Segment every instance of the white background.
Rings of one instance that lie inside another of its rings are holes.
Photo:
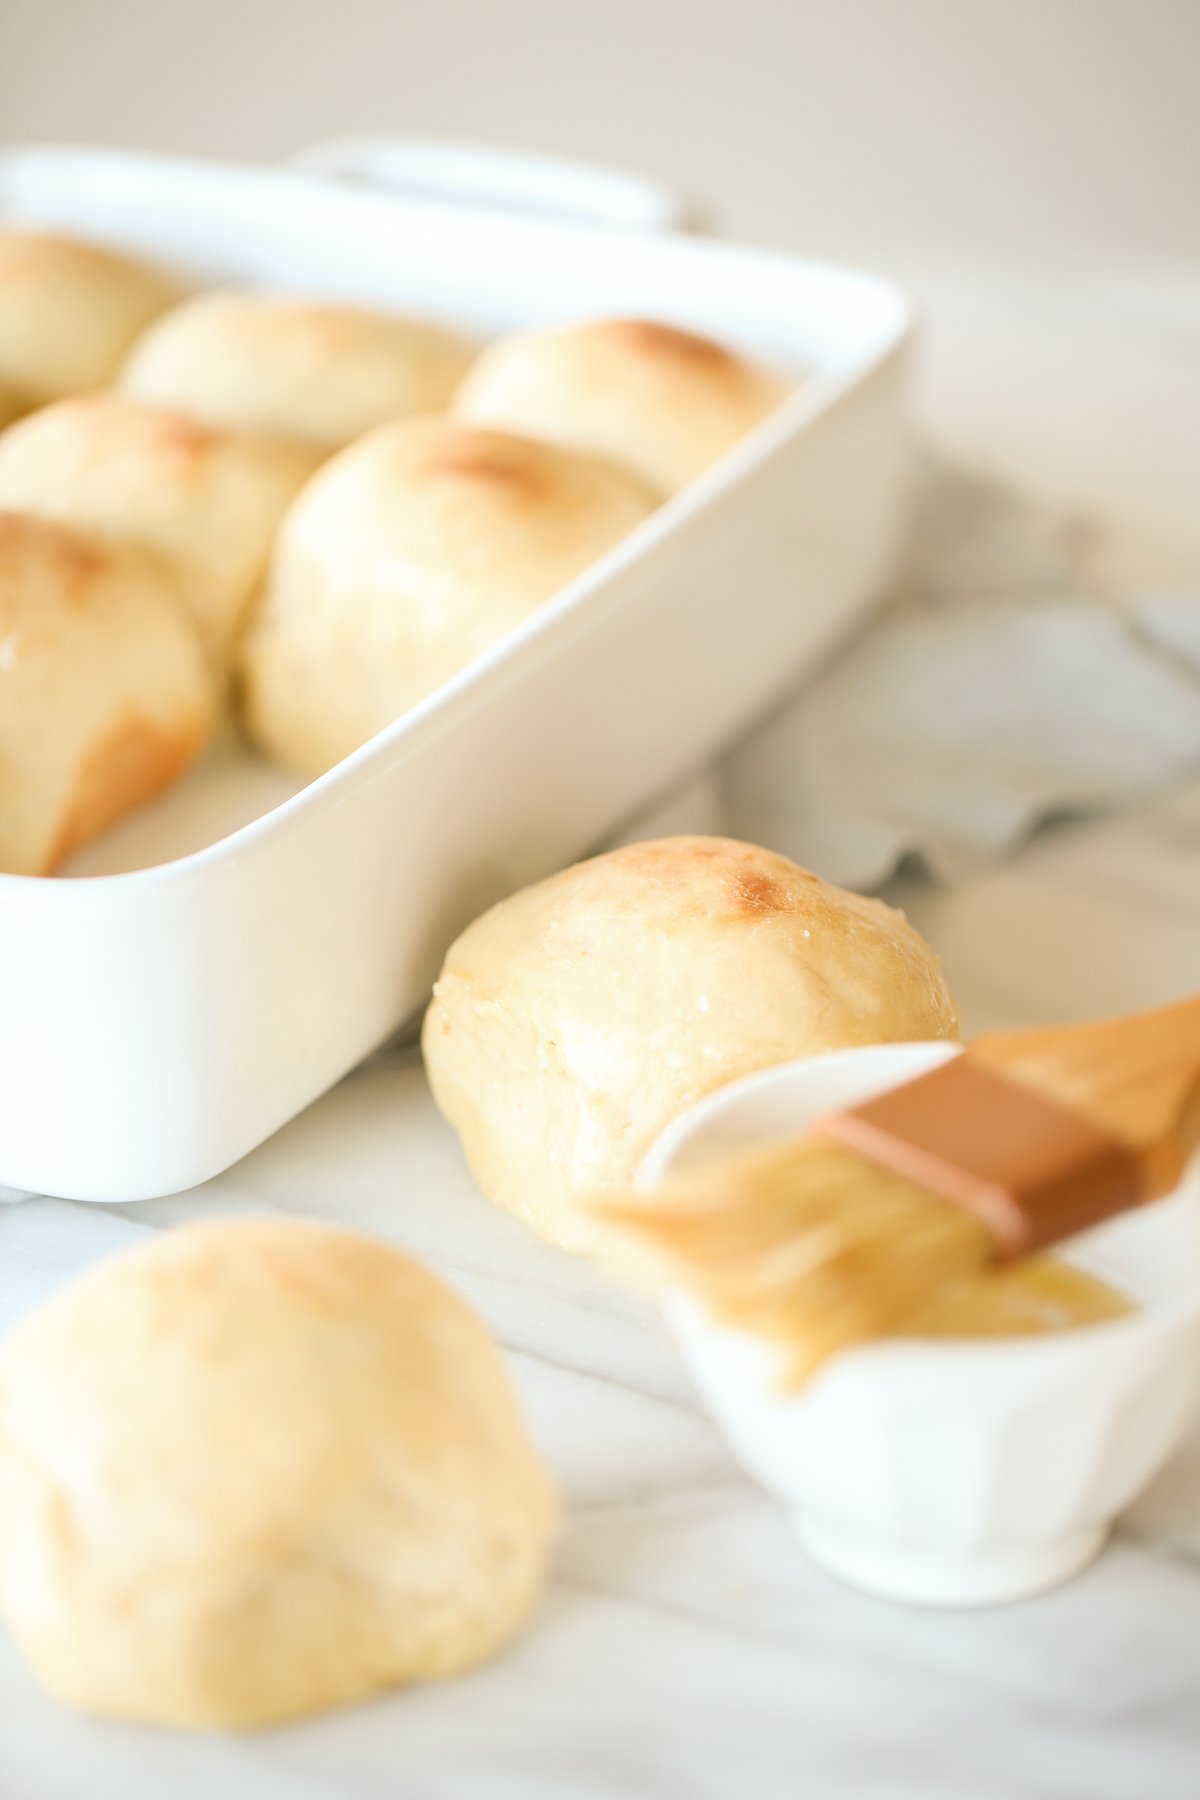
[[[623,0],[188,0],[0,0],[0,135],[9,139],[74,140],[271,159],[326,135],[363,130],[432,133],[557,151],[645,169],[709,204],[724,230],[745,238],[878,262],[932,255],[995,261],[1059,259],[1177,261],[1200,253],[1200,5],[1191,0]]]

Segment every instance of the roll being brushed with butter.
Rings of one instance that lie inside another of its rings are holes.
[[[483,1193],[550,1239],[572,1249],[587,1245],[579,1204],[601,1190],[626,1186],[652,1143],[682,1111],[729,1081],[784,1061],[865,1043],[956,1037],[958,1012],[933,951],[895,908],[836,888],[766,848],[719,838],[683,837],[629,846],[581,863],[498,904],[467,929],[448,952],[422,1032],[425,1065],[436,1102],[458,1134]]]

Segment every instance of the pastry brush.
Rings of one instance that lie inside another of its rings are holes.
[[[642,1196],[604,1198],[594,1207],[598,1247],[653,1278],[694,1295],[716,1321],[779,1343],[785,1350],[784,1386],[798,1386],[831,1354],[854,1343],[896,1333],[940,1290],[1043,1249],[1174,1187],[1200,1134],[1200,1001],[1199,997],[1158,1011],[1081,1025],[986,1035],[929,1073],[851,1109],[814,1121],[805,1136],[710,1164]]]

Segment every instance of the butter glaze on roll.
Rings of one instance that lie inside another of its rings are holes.
[[[49,874],[73,851],[171,783],[203,748],[213,728],[215,705],[212,679],[195,630],[183,615],[168,575],[133,549],[107,546],[45,521],[0,512],[0,870],[11,873]]]
[[[384,426],[334,457],[307,486],[283,522],[262,610],[246,635],[243,664],[244,713],[250,734],[267,753],[302,773],[317,775],[347,755],[516,627],[649,515],[656,500],[637,479],[605,461],[437,417]]]
[[[540,330],[501,338],[485,349],[468,373],[454,403],[455,414],[474,423],[511,430],[608,457],[627,465],[665,496],[675,493],[722,455],[780,404],[788,389],[781,382],[713,341],[665,324],[647,320],[615,319]]]
[[[316,455],[307,448],[219,430],[111,393],[63,400],[32,415],[0,434],[0,508],[38,514],[116,543],[130,543],[159,558],[177,581],[180,595],[216,663],[225,657],[264,574],[277,527],[290,501],[316,464]]]
[[[529,1438],[501,1358],[481,1323],[437,1278],[393,1249],[335,1229],[279,1218],[215,1221],[171,1231],[92,1270],[17,1324],[0,1350],[0,1614],[43,1684],[60,1700],[98,1714],[191,1728],[256,1727],[365,1697],[398,1683],[450,1675],[492,1656],[524,1622],[540,1595],[558,1510],[553,1487]]]
[[[355,306],[258,293],[219,291],[198,296],[169,313],[139,340],[121,378],[121,387],[134,397],[218,425],[300,438],[330,452],[389,420],[445,408],[471,359],[474,348],[451,331],[428,323]]]
[[[102,387],[111,381],[139,332],[179,297],[177,286],[158,271],[131,258],[76,239],[45,232],[0,230],[0,384],[12,391],[23,411],[57,398]]]
[[[730,839],[683,837],[629,846],[584,862],[503,901],[466,929],[447,954],[422,1033],[425,1064],[435,1100],[457,1133],[483,1193],[568,1249],[587,1245],[578,1205],[599,1191],[627,1185],[653,1141],[684,1110],[727,1082],[785,1061],[856,1045],[956,1037],[959,1015],[934,953],[895,908],[828,885],[780,855]]]

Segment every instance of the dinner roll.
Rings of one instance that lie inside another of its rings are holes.
[[[263,608],[247,633],[243,663],[245,715],[250,733],[267,753],[303,774],[318,775],[363,743],[512,629],[648,515],[654,499],[634,478],[608,463],[503,434],[481,431],[440,417],[383,426],[335,456],[306,488],[283,522]]]
[[[732,1079],[795,1058],[866,1043],[955,1037],[959,1018],[937,958],[900,912],[880,902],[840,890],[768,850],[720,838],[682,837],[633,845],[581,863],[496,905],[466,930],[448,952],[422,1032],[425,1063],[436,1103],[457,1132],[483,1193],[556,1242],[577,1249],[587,1241],[579,1204],[598,1191],[627,1184],[653,1141],[685,1109]]]
[[[176,575],[182,597],[214,658],[224,657],[265,570],[274,534],[286,507],[318,459],[309,449],[212,428],[110,393],[64,400],[33,414],[0,435],[0,508],[36,513],[115,541],[128,541],[159,557]]]
[[[339,1230],[278,1218],[188,1225],[101,1265],[16,1326],[0,1353],[0,1613],[35,1671],[56,1697],[95,1713],[188,1727],[253,1727],[354,1700],[401,1682],[457,1673],[494,1653],[526,1619],[542,1586],[557,1509],[552,1486],[528,1438],[499,1353],[474,1315],[429,1272],[392,1249]]]
[[[111,381],[137,334],[161,311],[178,298],[178,288],[157,271],[130,258],[72,238],[47,233],[11,230],[0,232],[0,383],[11,388],[28,408],[67,395],[100,387]]]
[[[217,291],[190,300],[161,319],[136,345],[119,383],[130,395],[218,425],[298,437],[329,451],[389,420],[446,407],[472,356],[472,347],[451,332],[430,324],[363,308],[259,293]]]
[[[133,548],[103,545],[48,521],[0,512],[0,871],[43,875],[134,807],[163,790],[196,756],[213,729],[215,706],[212,678],[194,628],[183,614],[168,577]]]
[[[776,407],[787,391],[783,384],[712,341],[664,324],[642,320],[616,319],[529,332],[496,340],[474,363],[456,397],[454,412],[475,423],[516,431],[621,461],[665,495],[676,492],[712,463]]]

